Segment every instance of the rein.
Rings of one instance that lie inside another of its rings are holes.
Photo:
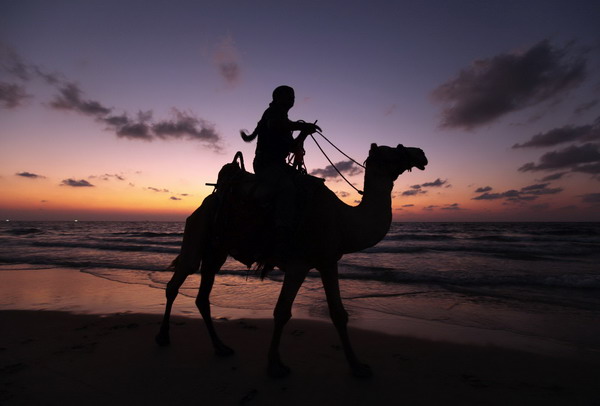
[[[358,194],[363,195],[364,191],[360,190],[353,185],[340,171],[335,165],[324,151],[320,145],[312,134],[309,134],[319,149],[326,158],[331,165],[347,184],[351,186]],[[316,131],[320,135],[342,154],[353,162],[364,169],[365,166],[357,162],[342,151],[330,141],[320,132]]]

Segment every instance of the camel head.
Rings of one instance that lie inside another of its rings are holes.
[[[394,180],[402,173],[406,171],[411,171],[413,167],[423,170],[428,163],[428,161],[423,151],[419,148],[409,147],[405,147],[400,143],[396,148],[384,146],[379,146],[373,142],[366,163],[367,167],[375,167],[390,174]]]

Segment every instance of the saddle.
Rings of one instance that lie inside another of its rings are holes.
[[[219,172],[217,181],[214,192],[217,196],[219,202],[217,211],[214,218],[214,230],[217,244],[225,244],[231,256],[249,267],[256,263],[263,264],[268,261],[270,250],[274,246],[275,230],[273,218],[273,209],[276,196],[279,191],[264,182],[260,181],[255,174],[245,170],[242,152],[237,152],[232,162],[224,165]],[[292,233],[294,234],[310,206],[311,198],[318,188],[326,188],[322,179],[298,171],[293,174],[295,210],[294,224]],[[294,235],[290,240],[294,241]]]

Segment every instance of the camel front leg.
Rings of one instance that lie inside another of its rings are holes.
[[[369,366],[360,362],[357,357],[350,342],[347,330],[348,314],[343,305],[340,293],[338,278],[338,273],[337,262],[332,265],[318,269],[321,275],[322,280],[328,304],[331,319],[338,332],[345,354],[347,360],[354,376],[364,378],[372,376],[371,370]]]
[[[220,339],[217,334],[212,320],[210,302],[209,297],[214,284],[215,276],[224,263],[227,257],[227,252],[222,252],[215,255],[214,252],[209,254],[209,258],[204,258],[202,263],[201,272],[201,282],[199,292],[196,301],[196,305],[201,314],[210,337],[216,354],[219,356],[228,356],[233,354],[234,350],[224,344]]]
[[[309,270],[308,268],[291,268],[286,270],[283,284],[274,312],[274,329],[268,355],[268,367],[267,369],[268,375],[274,378],[280,378],[289,375],[290,369],[281,360],[279,349],[282,333],[285,325],[291,318],[292,314],[291,309],[297,293],[303,282]]]

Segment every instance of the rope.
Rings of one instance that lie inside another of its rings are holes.
[[[365,167],[364,165],[359,163],[355,160],[346,154],[342,151],[326,137],[320,132],[318,131],[315,132],[318,133],[320,135],[331,145],[339,152],[347,158],[356,164],[364,169]],[[314,141],[314,136],[313,139]]]
[[[320,145],[312,134],[311,133],[311,137],[316,144],[319,149],[323,154],[329,162],[331,165],[336,171],[343,179],[349,185],[358,193],[363,196],[364,192],[355,187],[352,183],[349,182],[346,178],[338,169],[321,147]],[[341,151],[319,132],[317,132],[339,151],[345,156],[363,168],[364,168],[364,166],[360,164],[359,164],[351,158],[349,157]]]

